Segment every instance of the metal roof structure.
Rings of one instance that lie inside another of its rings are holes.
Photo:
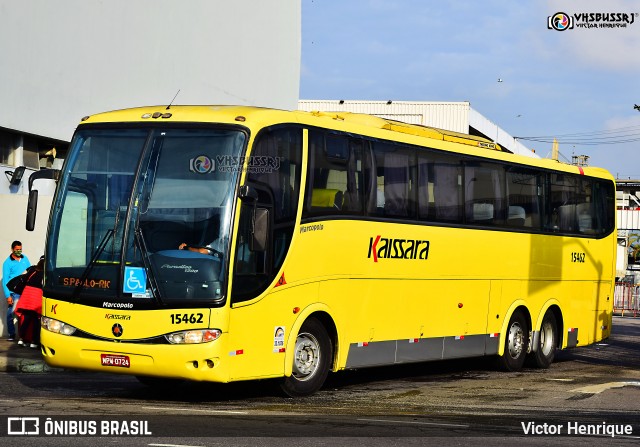
[[[298,109],[308,111],[345,112],[364,113],[402,122],[438,128],[471,135],[481,136],[493,141],[509,152],[534,158],[540,158],[533,150],[528,148],[518,141],[507,132],[472,108],[469,102],[434,102],[412,101],[370,101],[348,100],[298,100]]]

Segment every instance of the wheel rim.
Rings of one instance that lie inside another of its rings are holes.
[[[521,326],[518,322],[514,322],[511,326],[509,330],[508,345],[508,349],[510,357],[514,359],[518,358],[522,354],[524,345],[524,332]]]
[[[552,325],[548,323],[543,325],[540,334],[540,345],[539,347],[542,353],[546,356],[550,354],[553,348],[554,340],[554,333]]]
[[[312,334],[306,333],[302,333],[298,335],[296,342],[294,361],[292,374],[299,380],[307,380],[313,376],[318,369],[321,354],[319,342]]]

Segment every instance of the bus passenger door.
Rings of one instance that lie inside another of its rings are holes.
[[[282,376],[284,369],[284,351],[280,351],[279,342],[284,341],[289,334],[285,314],[289,320],[292,316],[290,309],[285,311],[281,288],[274,288],[283,274],[283,269],[293,235],[298,208],[302,160],[302,129],[285,126],[261,131],[257,137],[252,153],[248,159],[246,180],[240,191],[241,206],[238,227],[236,233],[235,260],[230,272],[233,276],[231,295],[231,309],[229,326],[230,360],[230,378],[243,379]]]

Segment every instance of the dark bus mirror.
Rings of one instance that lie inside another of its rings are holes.
[[[33,184],[36,179],[50,179],[57,181],[60,175],[60,170],[52,169],[44,169],[32,173],[29,177],[28,182],[29,194],[26,217],[26,227],[27,231],[33,231],[35,227],[36,216],[38,197],[38,191],[33,189]]]
[[[27,208],[26,219],[26,231],[33,231],[35,227],[36,216],[38,197],[38,190],[33,190],[29,192]]]
[[[253,221],[253,226],[252,237],[250,243],[250,250],[256,252],[262,252],[266,251],[268,235],[269,233],[269,210],[265,208],[257,208],[254,210]]]
[[[24,175],[25,170],[25,166],[20,166],[15,168],[13,172],[9,181],[11,185],[19,185],[21,182]]]

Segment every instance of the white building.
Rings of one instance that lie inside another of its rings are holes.
[[[0,0],[0,53],[2,60],[0,80],[0,166],[5,175],[0,175],[0,203],[4,212],[0,223],[0,258],[3,262],[9,254],[12,240],[23,241],[25,254],[35,263],[43,252],[48,217],[54,186],[51,180],[38,180],[36,184],[40,193],[36,228],[34,232],[24,230],[29,174],[43,166],[59,166],[77,124],[83,116],[105,111],[143,105],[173,104],[228,104],[255,105],[287,109],[296,109],[299,89],[301,40],[301,0],[260,1],[248,0],[191,0],[184,2],[169,0],[112,0],[99,2],[75,0]],[[11,185],[11,175],[20,165],[27,168],[21,182]],[[54,147],[58,160],[52,157]]]
[[[471,107],[469,102],[436,102],[406,101],[366,101],[344,100],[301,100],[297,103],[299,109],[307,111],[339,111],[370,114],[384,118],[415,124],[443,129],[488,138],[512,153],[538,158],[534,151],[526,147],[493,122],[483,116]]]

